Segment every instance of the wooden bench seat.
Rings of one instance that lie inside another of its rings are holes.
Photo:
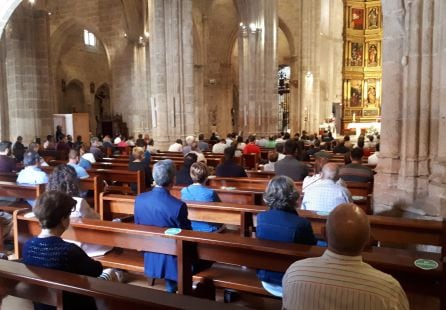
[[[1,296],[10,295],[54,306],[58,309],[63,309],[63,292],[69,292],[92,297],[96,300],[99,309],[107,309],[111,310],[126,309],[138,310],[148,309],[239,309],[233,305],[220,303],[195,297],[168,293],[143,287],[104,280],[46,268],[26,266],[22,263],[0,260],[0,280]]]
[[[266,269],[283,273],[295,260],[320,256],[326,248],[320,247],[276,242],[223,234],[197,232],[184,230],[176,235],[164,235],[164,228],[123,223],[119,223],[82,219],[72,220],[71,229],[66,231],[63,237],[83,242],[87,242],[120,247],[136,251],[140,250],[167,254],[176,255],[178,264],[178,285],[180,294],[192,294],[192,280],[193,276],[191,270],[193,253],[196,251],[198,258],[224,264],[244,266],[253,269]],[[444,305],[444,262],[442,254],[414,251],[415,250],[373,247],[363,253],[363,260],[378,269],[391,274],[401,281],[404,288],[422,291],[442,299]],[[19,214],[15,218],[17,230],[16,235],[16,250],[19,258],[21,247],[25,241],[40,232],[39,224],[36,219],[26,218]],[[414,261],[419,258],[426,258],[435,260],[440,266],[433,270],[424,270],[414,266]],[[129,259],[133,267],[141,263],[138,255],[135,260]],[[230,283],[229,279],[223,280],[212,278],[217,283]],[[410,278],[410,285],[404,282]],[[239,288],[243,287],[244,283],[239,283]],[[252,280],[247,281],[252,285]],[[197,275],[204,277],[202,273]]]
[[[269,209],[265,206],[248,205],[238,204],[231,204],[219,202],[214,202],[210,203],[202,202],[186,201],[188,208],[188,218],[191,220],[203,221],[240,226],[240,234],[244,236],[251,236],[253,229],[254,218],[258,213]],[[134,214],[134,207],[135,197],[124,195],[102,193],[100,200],[100,206],[99,213],[102,219],[107,220],[111,220],[115,218]]]

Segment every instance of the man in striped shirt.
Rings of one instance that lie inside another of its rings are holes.
[[[360,208],[353,204],[341,204],[332,211],[328,218],[326,227],[328,248],[321,257],[297,261],[288,268],[283,279],[283,309],[340,309],[344,310],[355,309],[409,309],[408,300],[398,281],[391,276],[375,269],[362,261],[361,254],[370,237],[370,226],[368,218]]]

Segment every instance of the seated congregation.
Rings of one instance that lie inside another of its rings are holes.
[[[442,258],[439,254],[417,251],[404,247],[411,242],[442,246],[441,236],[444,225],[438,224],[431,240],[406,237],[405,224],[420,227],[421,236],[426,221],[372,216],[371,193],[374,166],[367,164],[364,154],[372,155],[379,146],[364,146],[364,137],[354,147],[347,137],[337,143],[329,133],[308,135],[304,132],[291,138],[289,133],[267,138],[251,136],[245,141],[230,132],[225,140],[214,133],[211,140],[186,136],[186,145],[179,139],[165,151],[155,149],[153,139],[140,135],[136,142],[121,136],[113,144],[110,137],[92,138],[90,147],[79,138],[65,149],[56,145],[66,142],[63,133],[55,145],[51,136],[43,147],[34,141],[23,153],[23,159],[10,155],[11,144],[5,141],[0,144],[0,172],[17,176],[14,182],[31,187],[44,186],[47,190],[23,201],[14,196],[0,216],[4,241],[10,239],[11,229],[14,220],[15,258],[29,266],[43,267],[106,280],[127,282],[128,273],[144,274],[152,283],[161,278],[167,292],[215,299],[215,293],[224,290],[225,301],[235,300],[238,295],[250,294],[275,299],[285,309],[409,309],[407,279],[419,279],[419,285],[429,283],[433,294],[443,304],[441,295],[435,292],[443,286]],[[67,291],[62,296],[64,309],[93,309],[100,306],[91,296]],[[441,264],[433,273],[425,272],[413,265],[414,258],[431,258]],[[401,233],[402,249],[386,245],[391,238]],[[80,185],[93,178],[101,183],[87,191]],[[52,305],[33,300],[35,309],[54,309]],[[1,189],[7,181],[2,179],[0,190],[7,199],[11,191]],[[262,177],[249,177],[250,173],[264,169]],[[120,179],[122,171],[131,171],[133,175]],[[358,184],[368,189],[358,195]],[[393,231],[383,227],[391,226],[394,219],[396,227]],[[50,156],[48,146],[56,151]],[[345,155],[339,156],[338,152],[346,150]]]

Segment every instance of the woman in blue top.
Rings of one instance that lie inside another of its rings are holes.
[[[311,224],[307,219],[299,217],[296,211],[296,208],[299,195],[292,179],[286,176],[276,176],[270,181],[264,194],[264,200],[271,210],[260,213],[257,218],[256,238],[291,243],[297,243],[311,245],[316,245],[317,241],[313,233]],[[282,283],[283,273],[264,270],[257,270],[257,276],[262,282],[263,287],[269,292],[275,296],[282,297]]]
[[[219,202],[220,200],[216,192],[212,189],[208,188],[203,185],[206,181],[209,175],[208,169],[206,165],[202,163],[192,163],[190,170],[190,174],[193,184],[186,187],[181,190],[181,199],[188,201],[213,202]],[[198,221],[191,221],[193,231],[214,232],[221,229],[223,225],[215,223],[210,223]]]

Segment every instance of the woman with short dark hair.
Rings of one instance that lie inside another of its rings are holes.
[[[317,241],[315,237],[310,223],[307,219],[299,217],[296,211],[299,194],[292,179],[286,176],[275,176],[269,183],[263,197],[265,203],[270,207],[269,211],[264,212],[257,214],[257,219],[256,238],[282,242],[315,245]],[[280,297],[282,296],[282,283],[283,273],[264,270],[257,270],[257,276],[262,282],[263,287],[269,292],[274,295]]]
[[[65,271],[73,273],[95,277],[101,276],[102,271],[102,267],[101,263],[90,258],[81,248],[74,244],[65,241],[60,237],[69,226],[71,213],[76,207],[76,201],[67,194],[59,191],[49,191],[42,194],[38,199],[33,211],[40,223],[41,227],[41,231],[39,235],[27,241],[23,248],[23,264]],[[68,293],[64,293],[63,304],[63,309],[96,309],[94,298]],[[55,307],[36,303],[34,309],[55,309]]]

